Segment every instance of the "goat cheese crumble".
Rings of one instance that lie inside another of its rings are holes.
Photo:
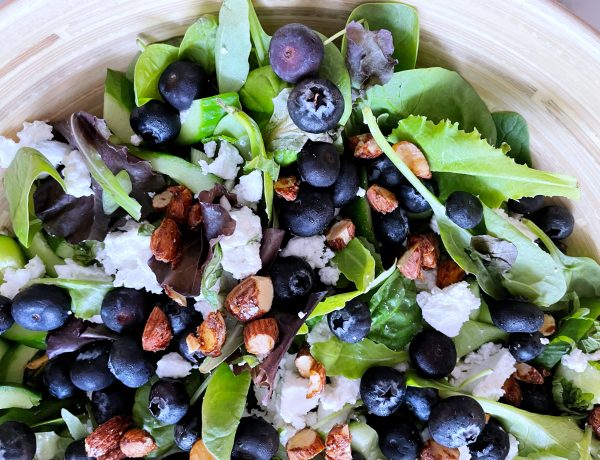
[[[294,256],[304,259],[313,269],[323,269],[335,255],[333,251],[326,246],[326,237],[322,235],[316,235],[318,236],[304,237],[295,237],[290,240],[285,248],[281,252],[281,256],[285,257]]]
[[[519,453],[518,450],[519,442],[516,438],[516,437],[509,433],[508,435],[509,439],[509,450],[505,459],[506,460],[512,460],[516,457],[517,457]]]
[[[163,356],[157,363],[156,375],[160,378],[183,378],[189,375],[192,369],[192,364],[189,362],[178,353],[174,352],[170,352]]]
[[[0,295],[4,296],[10,299],[14,298],[19,291],[32,280],[42,277],[45,273],[45,266],[39,256],[35,256],[24,267],[19,269],[11,268],[7,268],[4,272],[4,281],[0,286]]]
[[[319,278],[323,284],[332,286],[336,285],[339,279],[341,273],[339,269],[335,266],[331,265],[332,266],[327,266],[319,270]]]
[[[64,168],[62,172],[67,190],[67,194],[77,197],[81,197],[93,195],[93,191],[91,187],[91,175],[79,151],[74,150],[65,155],[62,161]]]
[[[256,203],[262,198],[263,190],[263,183],[262,174],[260,170],[255,170],[250,173],[239,178],[239,182],[233,189],[233,193],[235,193],[240,204],[248,206],[256,206]]]
[[[561,359],[561,364],[566,367],[578,373],[584,372],[586,370],[589,361],[596,361],[600,360],[600,350],[592,354],[586,354],[581,349],[575,348],[568,354],[564,355]]]
[[[239,280],[256,273],[262,268],[262,263],[260,257],[260,240],[262,236],[262,228],[260,218],[252,212],[251,208],[243,207],[240,209],[235,209],[230,212],[231,217],[236,221],[236,227],[233,234],[222,238],[220,244],[223,253],[222,260],[222,266],[224,270],[232,274],[234,278]]]
[[[205,174],[213,174],[225,180],[232,180],[236,178],[239,170],[239,167],[244,161],[235,146],[225,141],[222,141],[219,148],[216,158],[210,164],[204,160],[199,160],[199,163]]]
[[[112,281],[112,277],[106,274],[102,267],[95,264],[88,266],[84,266],[80,265],[71,259],[67,258],[62,265],[57,265],[54,267],[57,273],[57,278],[97,281]]]

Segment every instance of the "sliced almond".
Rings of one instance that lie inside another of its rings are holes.
[[[279,327],[276,318],[261,318],[245,324],[243,333],[244,337],[244,342],[246,350],[253,355],[262,356],[266,355],[272,351],[279,337]]]
[[[392,146],[393,149],[416,176],[422,179],[430,179],[432,176],[431,170],[426,158],[419,148],[415,145],[407,141],[401,141]]]
[[[310,378],[310,372],[313,367],[317,362],[314,358],[310,353],[308,346],[303,346],[298,352],[295,360],[295,364],[296,368],[301,376],[305,378]]]
[[[96,460],[124,460],[128,457],[119,449],[121,448],[117,448],[102,456],[97,457]]]
[[[461,281],[465,278],[466,274],[464,270],[450,258],[439,263],[438,268],[437,274],[436,281],[437,286],[442,289],[446,287]]]
[[[289,176],[287,177],[281,177],[276,181],[274,183],[274,190],[276,194],[282,198],[287,201],[294,201],[297,197],[299,190],[300,180],[295,176]]]
[[[326,383],[326,369],[320,362],[316,361],[310,370],[309,375],[309,386],[306,394],[307,399],[311,399],[319,394],[324,390]]]
[[[183,295],[179,293],[169,286],[167,284],[163,287],[165,292],[172,300],[178,304],[183,307],[187,307],[187,298]]]
[[[221,351],[226,338],[226,325],[223,316],[219,311],[208,313],[205,319],[197,329],[197,336],[199,344],[198,350],[206,356],[213,357],[217,357],[221,355]]]
[[[437,443],[431,439],[428,439],[424,444],[421,452],[419,456],[419,460],[459,460],[460,456],[460,451],[456,448],[451,448],[443,446]]]
[[[155,195],[152,199],[152,205],[155,210],[160,212],[166,210],[168,205],[173,196],[172,190],[168,189],[164,191]]]
[[[523,398],[521,390],[519,384],[517,380],[514,376],[512,376],[505,381],[502,388],[504,392],[503,398],[505,402],[515,407],[520,407]]]
[[[181,256],[181,233],[177,224],[174,220],[168,218],[164,218],[159,227],[154,230],[151,237],[150,248],[156,260],[176,265]]]
[[[333,426],[327,436],[326,441],[325,453],[327,460],[352,460],[351,439],[351,434],[347,424],[338,424]]]
[[[175,187],[171,187],[172,197],[167,206],[166,211],[166,217],[172,219],[180,225],[186,224],[188,219],[188,215],[193,203],[193,194],[189,189],[183,186],[177,186]]]
[[[286,445],[286,449],[289,460],[309,460],[315,457],[325,449],[325,444],[316,431],[306,428],[297,432],[293,437],[289,439]]]
[[[49,361],[49,357],[47,354],[43,354],[37,358],[30,361],[25,365],[26,369],[34,371],[40,369],[45,366],[48,362]]]
[[[155,306],[150,315],[145,326],[142,337],[142,347],[145,351],[154,352],[165,350],[171,342],[173,335],[168,317],[159,306]]]
[[[542,325],[539,330],[539,331],[544,337],[548,337],[552,335],[556,332],[556,323],[555,319],[552,315],[548,314],[544,314],[544,320]]]
[[[227,296],[224,303],[228,311],[241,322],[247,322],[263,316],[270,311],[274,296],[272,280],[268,277],[260,276],[250,276],[242,281],[231,290]]]
[[[367,159],[373,159],[382,155],[383,153],[382,149],[380,148],[371,134],[367,132],[367,134],[356,135],[349,138],[349,146],[356,158]]]
[[[366,193],[367,200],[372,208],[379,213],[386,214],[392,212],[397,208],[399,203],[394,193],[378,185],[375,184],[370,186]]]
[[[215,458],[208,450],[202,440],[198,440],[193,445],[189,455],[189,460],[214,460]]]
[[[422,256],[422,268],[431,269],[437,268],[440,254],[439,251],[439,244],[437,238],[434,234],[430,233],[431,234],[420,234],[410,235],[408,238],[408,246],[418,245]]]
[[[99,426],[89,435],[85,439],[85,447],[88,457],[101,457],[108,454],[112,451],[120,449],[119,448],[121,438],[131,424],[131,418],[128,416],[115,416]]]
[[[139,428],[135,428],[126,432],[120,440],[120,449],[128,458],[142,458],[154,451],[157,446],[153,437],[147,432]]]
[[[526,363],[517,363],[515,367],[516,369],[515,376],[517,380],[527,383],[540,385],[544,383],[544,378],[538,370],[532,366]]]
[[[342,219],[334,224],[327,233],[326,238],[327,244],[335,251],[339,251],[345,248],[355,236],[356,227],[350,219]]]
[[[421,279],[423,278],[422,271],[422,255],[421,250],[418,244],[415,244],[407,249],[397,262],[397,268],[405,277],[411,280]]]
[[[597,405],[590,411],[587,420],[587,422],[590,426],[597,437],[600,438],[600,406]]]
[[[194,230],[199,229],[203,221],[202,209],[200,204],[196,203],[191,208],[188,215],[187,225],[189,229]]]

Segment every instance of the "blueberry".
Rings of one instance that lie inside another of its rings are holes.
[[[177,447],[183,451],[190,451],[195,442],[201,437],[201,430],[202,422],[200,409],[196,407],[190,407],[185,416],[180,421],[175,424],[174,431],[174,440]]]
[[[406,388],[406,380],[403,374],[393,368],[387,367],[372,367],[363,374],[360,384],[360,390],[361,398],[366,407],[369,412],[381,417],[385,417],[390,415],[396,411],[402,404]]]
[[[533,197],[526,197],[516,200],[509,199],[507,203],[508,209],[512,212],[526,215],[537,211],[543,207],[544,199],[543,195],[537,195]]]
[[[471,459],[476,460],[504,460],[508,453],[510,447],[508,434],[502,428],[494,419],[490,419],[483,430],[474,443],[469,445],[469,450],[471,455]]]
[[[36,438],[32,430],[26,425],[22,423],[14,421],[9,421],[0,425],[0,452],[3,459],[18,460],[33,460],[36,450]]]
[[[80,439],[82,440],[75,441],[70,444],[65,451],[64,460],[89,460],[94,458],[88,457],[86,452],[85,445],[85,439]]]
[[[464,229],[471,229],[477,226],[482,221],[483,215],[483,208],[479,199],[473,195],[467,192],[458,191],[452,193],[448,198],[445,205],[446,209],[446,214],[455,224]]]
[[[349,158],[342,157],[339,175],[332,188],[332,197],[334,206],[338,208],[350,203],[357,197],[359,186],[359,175],[355,164]]]
[[[317,74],[324,58],[324,46],[322,41],[314,31],[302,24],[292,23],[279,28],[273,35],[270,42],[269,51],[269,60],[274,73],[283,80],[291,83],[295,83],[307,76]]]
[[[205,357],[199,350],[191,351],[187,343],[187,337],[190,333],[195,332],[195,329],[189,329],[180,335],[178,342],[178,348],[181,355],[187,360],[192,363],[197,365],[201,363]]]
[[[0,335],[10,328],[14,322],[11,311],[12,304],[11,300],[4,296],[0,296]]]
[[[363,301],[356,299],[352,299],[346,303],[344,307],[328,314],[327,318],[329,327],[332,333],[340,340],[349,343],[355,343],[360,341],[366,337],[370,331],[371,325],[371,314],[368,305]]]
[[[297,198],[292,202],[283,202],[279,215],[282,227],[287,229],[295,235],[305,237],[317,235],[323,233],[330,223],[334,216],[334,208],[331,196],[327,190],[315,188],[305,184],[301,184]]]
[[[291,256],[289,257],[278,257],[274,262],[270,271],[270,276],[273,284],[274,294],[277,299],[286,300],[300,298],[309,294],[316,282],[314,270],[306,261],[298,257]]]
[[[269,460],[273,458],[277,452],[279,447],[279,436],[277,430],[271,425],[261,418],[255,417],[244,417],[241,420],[236,432],[233,449],[231,456],[232,460],[245,460],[249,459],[256,460]]]
[[[149,396],[149,409],[152,415],[160,422],[164,424],[174,424],[180,421],[185,415],[189,408],[189,397],[183,384],[178,381],[167,379],[160,379],[151,388]]]
[[[14,298],[12,304],[12,316],[17,324],[26,329],[36,331],[48,331],[56,329],[64,324],[68,317],[71,304],[71,298],[66,291],[56,286],[50,285],[35,284],[20,291]]]
[[[428,378],[440,378],[448,376],[455,367],[457,356],[455,345],[451,339],[445,335],[435,330],[427,330],[417,334],[412,340],[409,347],[409,355],[412,363],[419,373]]]
[[[199,312],[196,311],[193,307],[187,306],[182,306],[173,301],[169,301],[163,308],[164,313],[166,314],[169,320],[173,334],[177,336],[186,330],[198,325],[202,322],[202,318]]]
[[[387,244],[395,248],[400,247],[407,237],[409,228],[408,219],[405,212],[399,206],[395,210],[387,214],[374,213],[374,225],[377,236],[382,243]]]
[[[545,346],[542,342],[543,336],[539,331],[534,333],[514,333],[509,336],[508,347],[510,352],[518,362],[527,362],[533,360],[543,352]]]
[[[522,382],[518,382],[521,389],[522,399],[520,406],[520,409],[539,414],[550,415],[556,412],[551,392],[545,385],[529,384]]]
[[[118,333],[130,333],[136,331],[142,330],[148,316],[148,310],[146,304],[146,299],[143,291],[121,287],[113,290],[108,293],[103,300],[101,307],[101,317],[104,324],[110,329]]]
[[[432,439],[442,445],[451,448],[456,448],[470,444],[476,440],[485,427],[486,420],[484,411],[480,405],[475,399],[465,396],[453,396],[441,401],[438,405],[434,407],[429,418],[428,426]]]
[[[43,373],[43,381],[50,394],[58,399],[65,399],[73,397],[77,393],[77,389],[73,384],[70,377],[70,369],[73,357],[67,354],[63,354],[49,361],[44,368]]]
[[[566,207],[553,205],[544,207],[529,216],[530,219],[543,231],[550,237],[554,239],[561,240],[570,236],[574,228],[574,218],[571,212]]]
[[[508,301],[504,302],[500,302],[496,305],[490,303],[489,308],[492,321],[494,325],[503,330],[510,333],[521,332],[532,333],[538,331],[543,324],[544,320],[544,313],[535,305],[527,302],[515,301]]]
[[[115,383],[104,389],[92,392],[91,403],[92,413],[97,424],[101,424],[116,416],[123,415],[127,415],[131,414],[134,402],[135,390],[125,386],[119,382]]]
[[[367,174],[368,182],[371,184],[375,183],[386,188],[391,189],[395,188],[403,182],[404,176],[386,155],[382,155],[375,160],[367,169]]]
[[[132,388],[139,388],[149,381],[155,371],[155,366],[144,351],[132,337],[121,337],[112,344],[109,357],[108,366],[112,374],[125,385]]]
[[[145,104],[132,110],[130,117],[130,124],[133,131],[138,135],[147,143],[151,145],[155,145],[160,144],[174,140],[179,134],[181,127],[179,112],[165,103],[157,100],[150,100]]]
[[[415,425],[406,420],[398,420],[379,433],[379,446],[386,459],[391,460],[413,460],[418,457],[421,444],[421,437],[419,432]]]
[[[297,164],[299,172],[303,180],[314,187],[328,187],[334,184],[338,177],[340,170],[340,156],[337,150],[332,144],[324,142],[309,142],[305,144],[298,157]]]
[[[327,131],[336,127],[342,116],[344,111],[344,102],[343,97],[339,89],[331,81],[324,79],[306,79],[299,82],[291,92],[288,99],[287,106],[289,114],[293,122],[303,131],[311,133],[322,133]]]
[[[193,100],[201,97],[207,84],[207,79],[205,74],[201,67],[195,63],[184,61],[176,61],[168,66],[160,76],[158,84],[159,91],[163,99],[174,108],[181,111],[189,109],[192,104]]]
[[[71,366],[70,376],[73,384],[78,388],[85,391],[95,391],[103,389],[107,387],[115,381],[115,378],[108,368],[108,363],[110,344],[106,342],[96,342],[86,346],[79,352]]]
[[[427,201],[411,184],[403,184],[398,187],[397,196],[401,205],[410,212],[415,214],[424,212],[432,209]],[[422,182],[425,186],[430,191],[436,196],[438,192],[436,182],[432,180],[423,180]]]
[[[425,422],[429,419],[432,408],[441,400],[436,390],[432,388],[407,387],[404,400],[404,405],[415,418],[417,420],[421,422]]]

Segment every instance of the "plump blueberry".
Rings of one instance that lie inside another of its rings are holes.
[[[441,401],[438,405],[434,407],[429,418],[428,426],[432,439],[442,445],[451,448],[456,448],[470,444],[475,441],[485,427],[486,420],[484,411],[480,405],[475,399],[465,396],[453,396]]]
[[[101,307],[101,317],[104,324],[110,329],[118,333],[129,333],[143,329],[148,315],[148,311],[146,299],[143,291],[121,287],[113,290],[108,293],[103,300]]]
[[[375,183],[389,189],[394,189],[403,182],[404,178],[400,171],[398,169],[386,155],[382,155],[372,162],[367,170],[367,176],[369,184],[373,184]]]
[[[77,388],[86,391],[95,391],[103,389],[107,387],[115,381],[115,378],[108,368],[108,363],[110,343],[104,342],[96,342],[85,347],[79,352],[71,366],[70,376],[73,383]]]
[[[156,100],[150,100],[145,104],[132,110],[130,117],[130,124],[133,131],[138,135],[147,143],[151,145],[155,145],[160,144],[174,140],[179,134],[181,127],[179,112],[175,109],[163,102]]]
[[[314,31],[302,24],[296,23],[292,23],[279,28],[273,35],[270,42],[269,51],[269,60],[275,74],[283,80],[291,83],[295,83],[307,76],[317,74],[324,58],[324,46],[322,41]]]
[[[178,381],[167,379],[160,379],[151,388],[149,396],[149,409],[152,415],[159,421],[165,424],[174,424],[180,421],[185,415],[189,408],[189,397],[183,384]]]
[[[413,460],[418,457],[421,444],[421,436],[416,426],[407,420],[395,420],[393,424],[387,425],[389,426],[379,433],[379,446],[382,452],[388,460]]]
[[[127,415],[131,414],[134,401],[135,391],[130,388],[125,386],[119,382],[116,382],[105,389],[92,392],[91,405],[92,413],[96,422],[99,424],[103,423],[116,416],[121,415]]]
[[[191,351],[187,343],[187,336],[191,333],[195,331],[195,329],[189,329],[180,335],[178,342],[178,348],[181,355],[190,362],[197,365],[201,363],[205,357],[199,350]]]
[[[375,231],[380,241],[393,247],[400,247],[407,237],[409,228],[407,215],[402,208],[398,207],[395,210],[387,214],[373,213]]]
[[[289,114],[293,121],[301,130],[311,133],[322,133],[327,131],[336,127],[342,116],[344,111],[344,102],[342,94],[335,84],[328,80],[324,79],[306,79],[299,82],[292,91],[288,99],[287,106]]]
[[[455,224],[464,229],[472,229],[480,223],[483,217],[483,208],[479,199],[473,195],[467,192],[458,191],[452,193],[448,198],[445,205],[446,209],[446,214]]]
[[[530,219],[543,231],[550,237],[554,239],[561,240],[570,236],[574,228],[574,218],[571,212],[566,207],[553,205],[544,207],[529,216]]]
[[[180,421],[175,424],[174,431],[174,440],[178,448],[184,451],[190,451],[195,442],[200,438],[202,422],[201,417],[201,410],[197,407],[190,407],[185,416]]]
[[[520,408],[527,411],[540,414],[549,415],[555,413],[555,408],[551,391],[544,385],[529,384],[522,382],[518,382],[521,389],[522,399]]]
[[[332,193],[332,197],[334,206],[339,208],[353,201],[357,195],[359,187],[359,178],[358,171],[355,164],[351,160],[346,157],[342,157],[341,162],[340,171],[337,179],[333,186]]]
[[[155,366],[148,356],[133,338],[129,337],[123,337],[113,342],[110,352],[108,366],[113,375],[126,386],[133,388],[139,388],[149,381],[155,371]]]
[[[455,367],[457,356],[455,345],[451,339],[440,332],[433,330],[427,330],[419,333],[413,338],[409,346],[409,355],[412,363],[419,373],[426,377],[433,378],[440,378],[448,376]]]
[[[277,452],[279,445],[279,436],[274,427],[261,418],[255,417],[243,417],[236,432],[233,449],[231,456],[232,460],[245,460],[249,459],[256,460],[269,460],[273,458]]]
[[[270,274],[274,290],[274,294],[277,299],[286,300],[300,298],[309,294],[315,284],[315,273],[311,266],[304,260],[298,257],[292,256],[288,257],[278,257],[274,262],[270,270]]]
[[[176,61],[168,66],[160,76],[158,85],[159,91],[163,99],[174,108],[181,111],[189,109],[192,104],[193,100],[201,97],[207,83],[206,75],[200,66],[194,63],[185,61]]]
[[[504,302],[500,302],[496,305],[490,305],[489,309],[492,321],[499,328],[510,333],[521,332],[532,333],[538,331],[544,321],[544,313],[535,305],[527,302],[515,301],[508,301]]]
[[[542,342],[543,336],[539,331],[534,333],[514,333],[509,336],[508,347],[510,352],[518,362],[527,362],[533,360],[543,352],[545,346]]]
[[[360,390],[361,398],[369,412],[378,416],[383,417],[389,416],[397,410],[402,404],[406,388],[406,380],[403,374],[393,368],[387,367],[372,367],[363,374],[360,384]]]
[[[67,354],[63,354],[49,361],[45,367],[43,373],[43,382],[48,389],[49,393],[58,399],[64,399],[73,397],[77,393],[77,389],[73,384],[70,377],[70,369],[72,361],[72,356]]]
[[[510,447],[508,434],[502,428],[494,419],[490,419],[483,430],[474,443],[469,445],[469,450],[471,455],[471,459],[476,460],[504,460],[508,453]]]
[[[25,329],[36,331],[48,331],[56,329],[64,324],[68,317],[71,304],[71,299],[66,291],[56,286],[50,285],[35,284],[20,291],[14,298],[12,304],[12,315],[15,322]]]
[[[329,191],[312,187],[307,184],[301,184],[297,198],[292,202],[283,202],[279,216],[283,228],[285,228],[295,235],[305,237],[317,235],[323,233],[330,223],[334,216],[334,208],[331,196]]]
[[[202,318],[199,312],[196,311],[193,307],[187,306],[182,306],[173,301],[169,301],[163,308],[164,313],[166,314],[169,320],[173,334],[177,336],[183,332],[198,325],[202,322]]]
[[[13,460],[33,460],[36,450],[36,439],[32,430],[26,425],[22,423],[14,421],[9,421],[0,425],[0,453],[2,453],[2,458]]]
[[[411,184],[403,183],[398,187],[396,195],[401,205],[408,211],[415,214],[424,212],[432,209],[427,201]],[[438,194],[437,185],[435,181],[431,180],[423,180],[422,182],[429,191],[436,195]]]
[[[80,439],[82,440],[75,441],[70,444],[65,451],[64,460],[90,460],[94,458],[88,457],[86,452],[85,445],[85,439]]]
[[[512,212],[526,215],[537,211],[543,207],[544,201],[544,197],[541,195],[537,195],[533,197],[525,197],[518,200],[508,200],[507,205],[508,209]]]
[[[304,181],[315,187],[328,187],[334,184],[338,177],[340,170],[340,156],[337,150],[332,144],[324,142],[307,142],[301,151],[298,157],[297,164],[300,175]]]
[[[441,400],[436,390],[432,388],[407,387],[404,400],[404,405],[415,418],[417,420],[421,422],[425,422],[429,419],[432,408]]]
[[[332,333],[340,340],[349,343],[355,343],[360,341],[366,337],[370,331],[371,325],[371,314],[368,305],[363,301],[356,299],[352,299],[345,304],[344,308],[336,310],[328,314],[327,318],[329,327]]]
[[[11,312],[12,304],[11,300],[4,296],[0,296],[0,335],[10,328],[13,324],[14,320]]]

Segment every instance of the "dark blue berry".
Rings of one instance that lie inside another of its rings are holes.
[[[108,293],[103,300],[101,307],[101,317],[104,324],[110,329],[118,333],[129,333],[139,331],[144,327],[148,314],[147,301],[143,291],[121,287],[113,290]]]
[[[176,61],[168,66],[160,76],[158,85],[159,91],[163,99],[174,108],[181,111],[189,109],[192,104],[193,100],[200,98],[205,90],[208,83],[205,73],[200,66],[191,62],[183,61]]]
[[[270,42],[269,51],[269,60],[275,74],[283,80],[294,84],[304,77],[317,74],[324,57],[324,46],[322,41],[316,33],[305,25],[297,23],[292,23],[279,28],[273,35]]]
[[[85,439],[80,439],[82,440],[75,441],[70,444],[65,451],[64,460],[95,460],[91,457],[88,457],[86,452],[85,445]]]
[[[387,214],[375,213],[373,214],[375,231],[380,241],[395,248],[399,248],[406,239],[408,234],[409,227],[408,223],[408,219],[405,212],[399,206],[393,211]]]
[[[108,368],[108,363],[110,343],[104,342],[95,342],[83,348],[76,357],[71,366],[70,376],[73,383],[77,388],[86,391],[96,391],[107,387],[115,381],[115,378]]]
[[[412,340],[409,347],[409,355],[412,363],[419,373],[428,378],[440,378],[448,376],[455,367],[457,356],[455,345],[451,339],[440,332],[433,330],[427,330],[419,333]]]
[[[201,410],[197,407],[190,407],[186,414],[174,427],[174,440],[177,447],[183,451],[190,451],[195,442],[200,438],[202,422],[201,417]]]
[[[271,267],[270,274],[274,290],[274,294],[277,299],[286,300],[301,298],[309,294],[315,284],[315,273],[311,266],[304,260],[298,257],[291,256],[289,257],[278,257]]]
[[[72,361],[72,356],[68,354],[62,354],[48,362],[43,371],[43,382],[48,389],[49,393],[58,399],[66,399],[75,396],[78,390],[73,384],[70,377],[70,369]]]
[[[311,133],[322,133],[327,131],[336,127],[342,116],[344,111],[344,99],[339,89],[331,81],[323,79],[306,79],[299,82],[292,91],[288,99],[287,106],[289,114],[293,121],[301,130]]]
[[[15,322],[25,329],[36,331],[48,331],[56,329],[64,324],[68,317],[71,304],[71,299],[66,291],[56,286],[50,285],[35,284],[20,291],[14,298],[12,304],[12,315]]]
[[[179,112],[175,109],[163,102],[156,100],[150,100],[145,104],[132,110],[130,117],[130,124],[133,131],[138,135],[147,143],[151,145],[155,145],[165,143],[174,140],[179,134],[181,127]]]
[[[383,155],[374,160],[367,170],[367,176],[369,184],[377,184],[389,189],[393,189],[400,185],[404,181],[404,176],[386,155]]]
[[[407,387],[405,395],[404,404],[407,409],[415,418],[417,420],[421,422],[426,422],[429,418],[433,407],[440,401],[440,397],[435,389],[431,388]]]
[[[533,197],[526,197],[516,200],[509,199],[507,203],[508,209],[512,212],[526,215],[537,211],[543,207],[544,199],[543,195],[537,195]]]
[[[387,367],[372,367],[363,374],[360,384],[360,390],[361,398],[368,411],[373,414],[382,417],[388,416],[395,412],[401,405],[404,398],[406,387],[406,380],[403,374],[393,368]]]
[[[119,382],[116,382],[105,389],[92,392],[91,403],[92,413],[97,424],[101,424],[116,416],[122,416],[131,414],[134,402],[135,390],[125,386]]]
[[[346,157],[342,157],[340,171],[337,179],[333,186],[332,195],[333,203],[335,207],[339,208],[353,201],[357,196],[359,185],[359,177],[357,168],[353,161]]]
[[[160,379],[151,388],[149,396],[149,409],[152,415],[160,422],[164,424],[174,424],[180,421],[185,415],[189,408],[189,398],[184,385],[178,381],[167,379]]]
[[[547,415],[555,414],[556,410],[551,392],[546,385],[530,384],[522,382],[519,382],[522,398],[520,409],[530,412]]]
[[[12,304],[11,300],[3,296],[0,296],[0,335],[10,328],[13,324],[14,320],[11,312]]]
[[[155,366],[148,356],[134,338],[128,337],[123,337],[113,342],[110,352],[108,366],[113,375],[126,386],[133,388],[139,388],[149,381],[155,371]]]
[[[195,329],[189,329],[180,335],[178,342],[178,348],[180,353],[185,359],[194,364],[199,365],[203,360],[205,356],[198,350],[192,351],[190,349],[187,342],[187,336],[191,333],[195,332]]]
[[[379,433],[379,446],[382,452],[388,460],[415,460],[418,456],[421,444],[421,437],[419,431],[415,425],[407,420],[395,420],[393,424],[390,424]]]
[[[515,301],[500,302],[496,305],[490,303],[489,308],[492,321],[498,328],[510,333],[521,332],[532,333],[538,331],[543,324],[544,320],[544,313],[535,305],[527,302]]]
[[[502,428],[494,419],[490,419],[481,433],[475,442],[469,445],[469,450],[471,455],[471,459],[476,460],[504,460],[508,453],[510,446],[508,434]]]
[[[455,224],[464,229],[471,229],[477,226],[482,221],[483,215],[483,208],[479,199],[473,195],[467,192],[458,191],[452,193],[448,198],[445,204],[446,210],[446,214]]]
[[[424,212],[432,209],[426,199],[410,184],[403,183],[398,187],[397,196],[402,207],[408,211],[415,214]],[[424,180],[423,183],[427,189],[437,196],[437,185],[435,181],[431,180]]]
[[[314,187],[328,187],[334,184],[338,177],[340,170],[340,156],[337,150],[332,144],[324,142],[306,142],[298,157],[297,164],[299,172],[303,180]]]
[[[514,333],[509,336],[508,347],[510,352],[518,362],[527,362],[533,360],[543,352],[545,346],[542,342],[543,337],[541,333],[536,332],[534,333]]]
[[[163,307],[164,312],[168,317],[173,335],[177,336],[186,330],[197,326],[202,322],[202,318],[199,312],[196,311],[193,307],[187,306],[182,306],[172,300]]]
[[[357,299],[353,299],[346,303],[344,307],[328,314],[327,318],[329,327],[332,333],[339,339],[348,343],[355,343],[360,341],[366,337],[370,331],[371,325],[371,314],[368,305],[364,302]]]
[[[429,431],[433,440],[442,445],[451,448],[458,448],[473,443],[484,429],[486,421],[485,413],[481,406],[475,399],[465,396],[453,396],[441,401],[438,405],[434,407],[431,413],[428,424]]]
[[[553,205],[544,207],[528,216],[538,227],[552,239],[561,240],[570,236],[573,231],[575,222],[572,214],[566,207]]]
[[[292,202],[283,202],[279,215],[282,227],[285,228],[295,235],[305,237],[322,234],[328,226],[334,216],[334,208],[331,196],[328,190],[311,187],[309,184],[301,184],[297,198]]]
[[[26,425],[22,423],[14,421],[9,421],[0,425],[0,453],[4,459],[17,460],[33,460],[36,450],[36,438],[32,430]]]
[[[231,456],[232,460],[245,460],[249,459],[256,460],[270,460],[275,456],[279,447],[279,436],[277,430],[271,425],[261,418],[255,417],[244,417],[241,420],[236,432],[233,449]]]

